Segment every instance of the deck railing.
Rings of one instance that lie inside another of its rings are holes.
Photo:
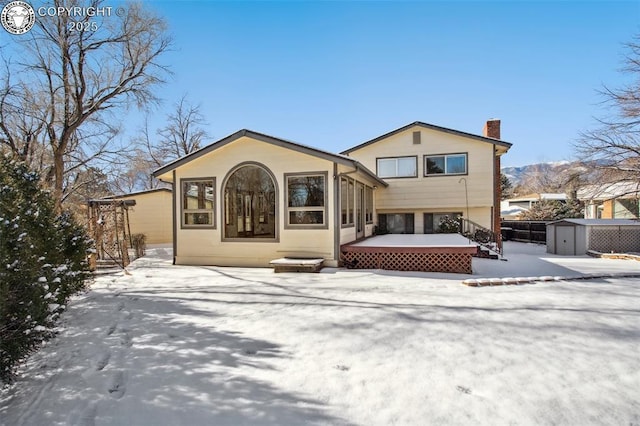
[[[482,246],[502,256],[503,251],[501,234],[484,227],[470,220],[460,217],[460,234]]]

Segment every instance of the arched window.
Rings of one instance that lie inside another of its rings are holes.
[[[224,239],[243,239],[247,238],[260,239],[276,239],[276,207],[277,197],[275,181],[271,173],[264,167],[255,163],[249,163],[240,166],[233,170],[227,178],[223,189],[224,199]]]

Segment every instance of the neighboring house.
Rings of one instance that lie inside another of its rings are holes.
[[[143,233],[146,237],[146,244],[169,244],[173,241],[172,225],[173,221],[171,213],[172,209],[172,193],[171,189],[165,188],[156,189],[131,193],[122,195],[106,197],[103,199],[110,200],[135,200],[135,205],[128,207],[128,221],[131,234]]]
[[[440,218],[449,215],[462,215],[487,228],[499,230],[499,183],[500,157],[512,145],[499,140],[499,120],[489,121],[485,137],[418,122],[408,125],[338,154],[332,153],[248,130],[242,130],[156,170],[153,176],[173,185],[174,237],[174,262],[180,264],[208,264],[226,266],[268,266],[271,260],[283,257],[317,257],[325,259],[325,265],[338,265],[341,245],[373,235],[376,224],[393,233],[436,233]]]
[[[507,220],[517,220],[523,212],[525,212],[532,208],[535,204],[541,201],[555,201],[566,202],[567,198],[567,195],[563,193],[533,193],[527,195],[510,198],[502,201],[501,204],[501,218]]]
[[[634,181],[621,181],[613,183],[596,185],[590,185],[580,188],[577,192],[577,198],[585,204],[584,215],[585,219],[636,219],[640,218],[640,182]]]
[[[519,220],[522,214],[528,211],[530,209],[526,208],[517,206],[510,206],[508,201],[501,201],[501,209],[500,216],[501,214],[501,219],[506,220]]]

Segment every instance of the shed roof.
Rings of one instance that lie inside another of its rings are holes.
[[[640,226],[640,221],[633,220],[629,219],[582,219],[577,218],[573,219],[564,219],[552,222],[547,225],[553,225],[563,223],[567,223],[586,226]]]

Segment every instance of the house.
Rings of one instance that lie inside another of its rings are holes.
[[[172,191],[168,188],[159,188],[155,189],[102,198],[105,200],[125,200],[134,201],[135,203],[127,208],[128,224],[131,234],[146,234],[146,245],[161,244],[169,244],[173,241],[172,224],[172,217],[170,213],[172,210]]]
[[[337,266],[340,260],[340,246],[373,235],[379,227],[393,233],[437,233],[440,220],[446,216],[462,216],[490,229],[499,230],[499,182],[500,156],[507,152],[511,144],[500,140],[500,121],[494,120],[487,123],[485,134],[481,136],[419,122],[412,123],[337,154],[249,130],[242,130],[156,170],[153,176],[173,186],[172,212],[174,262],[178,264],[204,264],[226,266],[268,266],[271,260],[284,257],[321,258],[326,265]]]
[[[517,220],[521,214],[529,210],[537,203],[541,201],[557,201],[565,203],[567,199],[567,195],[563,193],[533,193],[511,198],[501,201],[501,218],[507,220]]]
[[[510,207],[521,207],[526,209],[530,209],[535,204],[541,201],[555,201],[566,202],[567,198],[567,195],[563,193],[534,193],[507,199],[503,201]]]
[[[577,198],[585,204],[585,219],[636,219],[640,218],[640,182],[634,181],[621,181],[611,183],[594,185],[590,185],[580,188],[577,192]]]

